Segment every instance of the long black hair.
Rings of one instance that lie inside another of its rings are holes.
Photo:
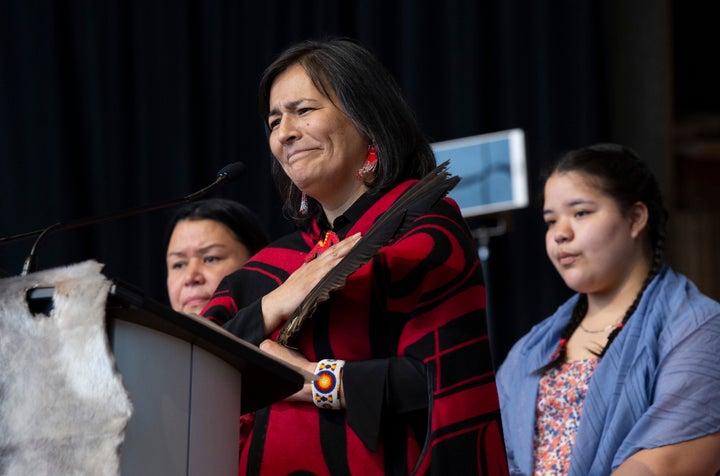
[[[332,100],[333,94],[340,103],[338,107],[346,113],[356,128],[367,136],[378,152],[378,166],[373,178],[366,180],[366,185],[372,190],[383,190],[410,178],[421,178],[435,167],[436,161],[430,145],[394,79],[378,59],[367,49],[351,39],[337,38],[326,40],[309,40],[294,45],[284,51],[263,73],[259,88],[259,109],[269,135],[268,123],[270,91],[276,78],[291,66],[298,64],[302,66],[316,87],[323,95]],[[297,214],[301,193],[284,172],[278,162],[273,160],[272,171],[276,185],[285,202],[286,213],[297,221],[304,221],[311,218],[320,211],[319,204],[308,197],[309,213],[304,217]]]
[[[592,178],[601,192],[614,200],[621,211],[625,211],[638,202],[642,202],[648,208],[648,237],[647,244],[652,254],[652,263],[647,277],[633,302],[626,311],[619,325],[610,332],[605,346],[596,355],[602,357],[636,309],[647,286],[660,269],[663,261],[666,232],[667,212],[663,205],[661,190],[654,175],[646,163],[631,149],[618,144],[600,143],[565,153],[544,175],[544,183],[552,174],[573,172]],[[537,370],[539,374],[563,364],[566,356],[566,343],[579,326],[588,311],[587,294],[581,294],[575,306],[570,320],[561,335],[558,348],[548,364]]]

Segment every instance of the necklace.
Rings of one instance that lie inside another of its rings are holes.
[[[595,330],[589,329],[583,326],[582,322],[580,322],[579,326],[581,330],[587,333],[592,334],[604,333],[612,330],[616,328],[622,328],[623,324],[619,320],[617,323],[610,324],[599,330]]]
[[[335,244],[339,243],[339,238],[337,234],[333,231],[329,229],[318,241],[315,245],[305,257],[305,261],[306,263],[312,260],[321,254],[329,248]]]

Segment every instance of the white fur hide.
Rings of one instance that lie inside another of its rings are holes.
[[[0,474],[11,476],[44,475],[83,475],[102,476],[119,474],[119,453],[126,425],[132,412],[132,406],[114,362],[105,328],[105,308],[110,283],[101,273],[102,265],[93,260],[69,266],[0,280]],[[26,291],[34,287],[54,287],[54,308],[49,316],[31,314],[26,302]]]

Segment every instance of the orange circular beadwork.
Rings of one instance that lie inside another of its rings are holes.
[[[340,399],[340,392],[342,377],[342,370],[346,361],[333,359],[323,359],[317,363],[315,373],[316,377],[312,387],[313,401],[318,408],[325,409],[334,409],[336,410],[341,408]]]

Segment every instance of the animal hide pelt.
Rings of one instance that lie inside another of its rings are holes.
[[[99,476],[119,474],[119,449],[124,437],[125,428],[132,412],[132,405],[114,363],[105,327],[105,309],[110,283],[101,273],[102,265],[92,260],[78,264],[0,280],[0,474],[11,476],[44,475],[88,475]],[[26,292],[34,287],[54,287],[54,308],[47,314],[30,312],[26,299]]]

